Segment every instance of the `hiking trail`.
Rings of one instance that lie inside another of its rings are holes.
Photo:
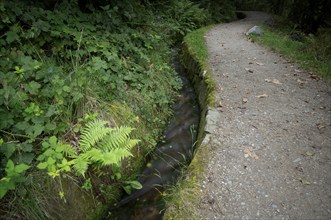
[[[268,19],[268,15],[260,12],[245,12],[246,18],[238,21],[218,25],[209,31],[205,37],[209,53],[209,64],[212,70],[214,79],[217,85],[216,99],[218,115],[217,120],[217,125],[212,132],[211,139],[212,152],[201,187],[201,198],[200,207],[197,207],[201,219],[331,219],[331,86],[322,80],[318,80],[289,60],[280,55],[250,41],[245,32],[255,25],[259,25]]]

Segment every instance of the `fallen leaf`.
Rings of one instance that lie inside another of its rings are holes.
[[[265,98],[269,96],[267,94],[264,94],[256,96],[256,98]]]
[[[273,78],[272,83],[279,85],[283,84],[281,83],[280,82],[280,81],[276,79],[274,79]]]
[[[303,81],[299,79],[297,79],[297,82],[301,84],[301,85],[307,83],[306,81]]]
[[[263,63],[257,62],[256,63],[257,65],[261,66],[265,65]]]
[[[223,106],[221,101],[220,100],[218,106],[221,107]]]
[[[252,72],[254,71],[249,68],[245,68],[246,71],[252,73],[254,73]]]
[[[258,159],[258,157],[252,149],[248,147],[247,146],[244,150],[244,157],[246,158],[250,157],[254,159]]]
[[[305,185],[310,185],[312,184],[308,181],[304,179],[300,179],[299,181]]]
[[[318,130],[320,130],[326,127],[324,124],[322,124],[318,123],[317,125],[316,123]]]
[[[320,77],[317,76],[313,74],[311,74],[310,77],[311,78],[315,80],[320,80]]]
[[[307,157],[312,156],[315,154],[315,153],[308,151],[306,151],[304,155],[305,156],[309,156]]]

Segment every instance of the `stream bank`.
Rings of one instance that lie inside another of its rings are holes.
[[[149,156],[148,162],[139,175],[138,181],[143,185],[142,189],[133,191],[131,195],[126,195],[115,206],[110,208],[107,219],[162,219],[165,207],[164,198],[164,190],[168,187],[176,183],[177,179],[182,175],[185,169],[190,163],[193,157],[194,152],[197,140],[198,129],[200,117],[200,109],[195,91],[183,68],[180,64],[178,56],[173,62],[174,68],[179,75],[183,84],[175,103],[172,107],[174,114],[164,131],[164,135],[162,141],[158,143],[154,151]]]

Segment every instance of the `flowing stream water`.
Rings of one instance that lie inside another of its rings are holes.
[[[182,171],[192,160],[198,129],[198,125],[200,117],[200,110],[194,89],[178,61],[174,61],[175,69],[180,75],[183,82],[183,87],[180,91],[180,94],[176,102],[172,107],[174,114],[164,132],[164,141],[158,143],[155,150],[151,155],[150,159],[145,168],[140,175],[139,182],[143,185],[142,189],[135,191],[130,195],[123,197],[116,207],[111,209],[108,219],[123,220],[130,219],[141,220],[147,220],[162,219],[165,206],[164,202],[162,198],[162,193],[165,187],[175,183]]]

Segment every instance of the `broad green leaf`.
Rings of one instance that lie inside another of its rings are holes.
[[[72,90],[71,89],[69,86],[64,86],[63,85],[62,90],[68,93]]]
[[[49,106],[45,116],[48,117],[50,117],[55,114],[56,111],[55,106]]]
[[[15,167],[15,172],[19,173],[23,173],[21,172],[25,171],[31,167],[27,165],[23,163],[24,164],[20,164],[16,166]]]
[[[44,130],[44,126],[40,124],[35,124],[33,127],[34,133],[32,134],[36,137],[40,135]]]
[[[48,165],[48,163],[46,162],[41,162],[43,163],[39,163],[37,166],[37,168],[42,169],[46,169]]]
[[[43,149],[46,149],[50,147],[49,143],[45,141],[43,142],[42,143]]]
[[[57,141],[57,140],[56,136],[52,136],[49,138],[49,142],[51,146],[52,146],[56,145]]]
[[[43,154],[42,154],[37,157],[37,161],[41,161],[45,159],[45,155]]]
[[[7,159],[11,157],[12,156],[16,149],[15,144],[11,143],[4,143],[6,144],[2,144],[0,147],[0,152],[4,154],[5,155]]]
[[[14,170],[15,166],[12,160],[9,159],[6,166],[5,170],[7,174],[12,173]]]
[[[130,195],[132,190],[131,186],[129,185],[125,186],[123,186],[123,188],[128,195]]]
[[[19,40],[19,38],[18,34],[14,31],[8,31],[6,34],[6,39],[7,43],[11,43],[17,40]]]
[[[20,155],[19,156],[17,161],[20,163],[23,163],[30,164],[33,160],[35,156],[35,154],[33,153],[23,153]]]
[[[51,157],[50,157],[47,159],[47,163],[50,165],[55,164],[56,160]]]
[[[49,122],[51,123],[47,123],[45,126],[45,129],[48,131],[52,131],[56,129],[56,124],[52,122]]]
[[[141,189],[142,188],[142,184],[140,182],[136,181],[125,181],[125,183],[130,185],[132,188],[137,189]]]
[[[53,156],[54,158],[59,159],[63,159],[63,154],[58,152],[55,152]]]
[[[25,87],[26,91],[31,94],[33,95],[37,95],[41,86],[38,82],[32,81],[28,83]]]
[[[20,130],[23,131],[27,130],[31,125],[26,121],[22,121],[24,122],[19,122],[15,125],[15,129],[16,128]]]
[[[56,150],[54,151],[59,153],[64,151],[65,149],[65,145],[61,144],[58,144],[55,149]]]
[[[0,181],[0,199],[2,199],[7,192],[8,191],[7,187],[6,187],[4,182],[2,181]]]
[[[23,143],[22,146],[22,151],[27,152],[31,152],[33,149],[33,145],[28,143]]]

